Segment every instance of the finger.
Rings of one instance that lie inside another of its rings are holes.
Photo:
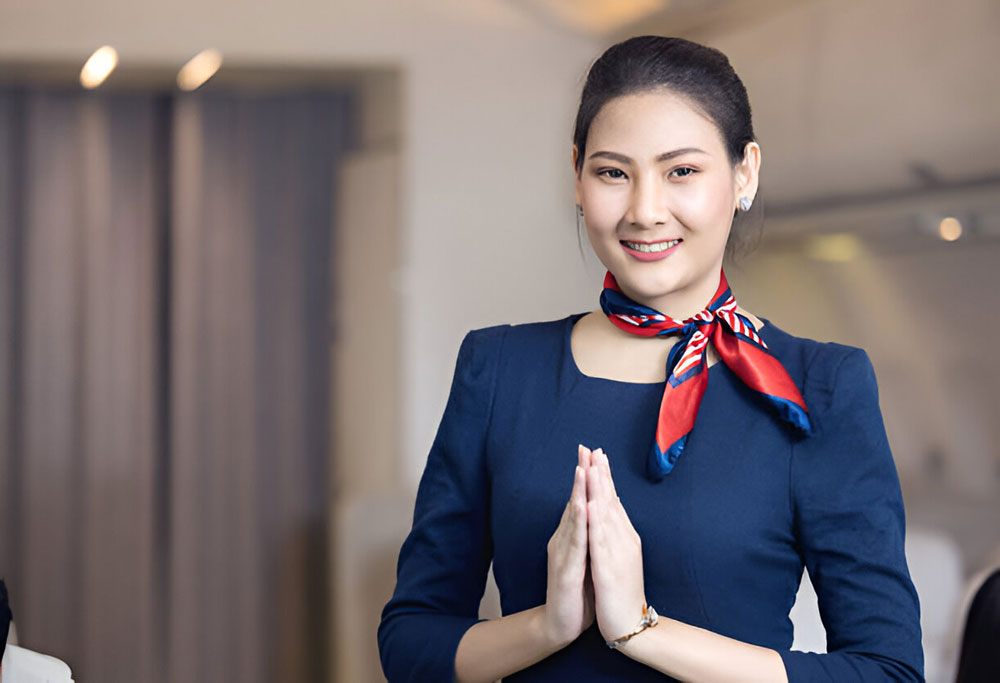
[[[585,484],[581,472],[581,468],[575,467],[574,480],[570,496],[564,508],[558,525],[551,537],[548,545],[550,553],[561,548],[574,548],[583,542],[585,552],[585,539],[581,539],[579,530],[580,520],[583,519],[585,524],[586,515],[585,510],[585,500],[581,500],[581,492]]]
[[[588,487],[588,497],[595,499],[606,499],[610,490],[607,484],[607,477],[602,462],[603,451],[598,449],[593,452],[593,465],[589,468]]]
[[[589,521],[587,529],[588,535],[589,563],[592,573],[592,579],[596,585],[602,584],[606,577],[609,565],[609,561],[613,561],[613,554],[609,555],[614,545],[606,513],[601,500],[590,500],[588,504],[588,517]]]
[[[586,492],[588,501],[597,499],[600,494],[600,483],[597,469],[592,465],[590,465],[585,468],[586,476]]]
[[[569,503],[570,507],[575,511],[579,511],[583,506],[586,500],[586,474],[584,468],[577,466],[574,473],[574,481]]]
[[[580,562],[585,557],[587,550],[587,534],[588,524],[587,503],[585,493],[586,482],[584,469],[577,466],[575,474],[574,489],[571,502],[573,513],[572,523],[573,527],[572,534],[573,544],[580,556]]]
[[[609,513],[613,515],[620,524],[627,528],[632,528],[631,522],[623,505],[620,497],[617,493],[610,467],[610,462],[603,450],[599,455],[600,460],[602,491],[606,492],[609,506]]]
[[[607,488],[604,479],[604,475],[597,466],[592,466],[587,469],[587,495],[588,501],[598,501],[601,505],[599,511],[605,514],[607,509]]]
[[[594,556],[594,550],[599,547],[599,543],[603,540],[604,521],[600,511],[600,502],[596,500],[592,500],[587,503],[588,518],[589,522],[587,527],[589,540],[591,547],[591,557],[593,562]]]
[[[617,499],[618,497],[611,472],[609,460],[606,453],[599,449],[600,453],[599,459],[601,469],[604,475],[605,482],[611,498]]]
[[[591,457],[591,450],[581,444],[578,444],[578,465],[584,468],[589,466]]]
[[[593,485],[588,486],[588,494],[592,491],[594,498],[600,500],[604,505],[600,508],[607,518],[606,522],[623,530],[632,528],[631,523],[616,492],[610,472],[610,468],[606,454],[599,448],[594,453],[598,463],[591,469],[594,480]]]
[[[574,502],[580,495],[580,480],[579,471],[581,468],[577,465],[574,477],[574,481],[571,489],[571,493],[564,508],[559,524],[556,531],[564,527],[568,520],[571,522],[575,515],[573,508]]]
[[[568,528],[571,538],[575,537],[576,533],[576,529],[581,519],[585,525],[586,515],[585,508],[586,496],[585,491],[586,483],[583,470],[578,465],[574,471],[574,479],[571,493],[564,512],[564,520],[560,523],[564,528]]]

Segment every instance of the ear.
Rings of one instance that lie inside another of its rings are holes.
[[[574,194],[575,202],[578,206],[581,202],[581,193],[580,189],[581,181],[581,175],[577,169],[577,161],[579,157],[579,151],[576,145],[573,144],[571,160],[574,179]]]
[[[759,181],[759,171],[761,163],[761,151],[759,145],[755,142],[750,142],[745,146],[743,160],[738,163],[735,168],[734,181],[735,203],[742,197],[747,197],[753,201],[757,193]],[[734,204],[734,212],[737,205]]]

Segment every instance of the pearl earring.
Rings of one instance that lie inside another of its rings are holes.
[[[743,212],[747,212],[751,208],[752,202],[751,198],[745,197],[741,197],[739,200],[739,207]]]

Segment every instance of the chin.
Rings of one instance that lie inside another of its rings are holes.
[[[678,272],[658,273],[641,273],[629,272],[625,270],[621,277],[615,275],[619,285],[632,299],[655,300],[683,291],[688,283],[686,279]]]

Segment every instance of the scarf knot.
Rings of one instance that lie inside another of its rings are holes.
[[[783,366],[771,353],[751,322],[740,313],[723,271],[715,296],[707,307],[688,319],[678,320],[631,300],[620,289],[613,275],[607,272],[600,301],[602,309],[612,323],[628,333],[643,336],[679,335],[679,339],[669,352],[666,371],[667,380],[659,411],[657,426],[647,468],[650,479],[659,480],[671,472],[685,446],[707,386],[707,345],[711,342],[719,357],[746,385],[758,393],[789,426],[804,434],[812,433],[806,405],[799,391]]]

